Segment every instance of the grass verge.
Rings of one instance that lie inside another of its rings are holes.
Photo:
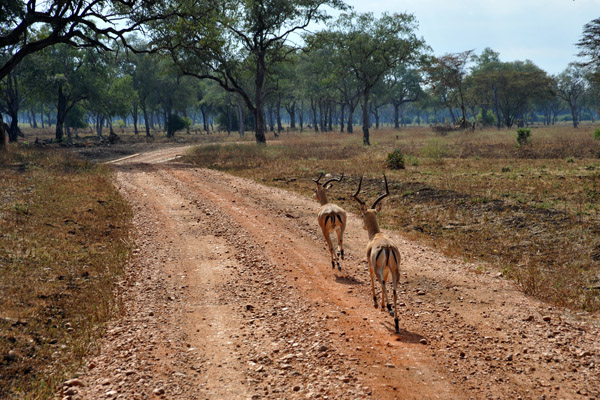
[[[524,292],[553,303],[590,311],[600,311],[600,219],[598,213],[600,193],[600,144],[593,140],[593,126],[576,130],[563,126],[533,129],[531,145],[516,147],[516,132],[510,131],[456,132],[441,138],[427,128],[411,128],[399,131],[383,130],[372,132],[372,147],[362,147],[360,134],[307,134],[285,135],[268,146],[218,145],[197,147],[188,158],[197,165],[223,170],[267,184],[311,195],[314,189],[313,179],[321,172],[336,174],[344,172],[347,177],[331,191],[330,200],[351,211],[358,211],[350,195],[356,189],[359,177],[364,174],[363,192],[365,198],[376,198],[382,189],[382,172],[387,174],[392,194],[385,202],[380,218],[384,227],[402,232],[408,237],[427,242],[452,256],[478,263],[475,273],[491,266],[516,280]],[[397,148],[401,149],[407,160],[404,170],[385,170],[387,155]]]
[[[57,387],[78,368],[83,355],[93,349],[94,341],[102,332],[102,324],[119,309],[113,291],[120,278],[130,247],[128,237],[132,212],[112,185],[108,169],[73,157],[56,150],[30,150],[13,147],[8,152],[0,156],[0,305],[0,398],[38,399],[52,397]]]

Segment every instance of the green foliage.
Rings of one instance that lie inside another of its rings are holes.
[[[415,167],[420,165],[419,159],[417,157],[410,155],[406,155],[405,158],[405,163],[411,166],[415,166]]]
[[[67,115],[66,119],[67,123],[71,128],[80,129],[87,128],[88,124],[85,118],[86,114],[85,109],[79,105],[74,105],[71,109]]]
[[[594,139],[596,140],[600,140],[600,128],[599,128],[594,131]]]
[[[448,152],[447,145],[442,139],[437,138],[433,138],[428,141],[421,150],[422,157],[430,158],[437,162],[443,161],[443,158],[447,156]]]
[[[531,132],[529,128],[519,128],[517,131],[517,145],[520,146],[526,145],[530,143],[531,141]]]
[[[167,126],[167,136],[170,137],[174,136],[175,132],[186,129],[191,125],[191,121],[189,118],[185,118],[175,114],[171,114],[168,119]]]
[[[389,169],[405,169],[405,163],[404,156],[402,150],[398,148],[388,154],[386,164]]]
[[[480,111],[476,118],[477,122],[488,126],[497,124],[497,120],[491,110],[487,110],[485,117],[482,114],[482,110],[480,110]]]

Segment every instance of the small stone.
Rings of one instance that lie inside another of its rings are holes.
[[[424,290],[420,289],[417,290],[417,295],[422,296],[426,294],[426,292]]]
[[[580,357],[587,357],[591,356],[591,353],[588,351],[582,351],[577,355]]]
[[[318,350],[320,352],[324,352],[328,350],[328,347],[325,345],[321,345]]]
[[[459,357],[462,359],[464,359],[466,356],[465,352],[460,352]]]
[[[544,316],[543,315],[542,320],[546,322],[550,322],[551,321],[551,317],[549,316]]]
[[[293,387],[293,391],[296,392],[300,391],[301,390],[301,386],[297,385]]]
[[[153,394],[159,396],[163,395],[165,392],[164,388],[160,387],[161,388],[157,388],[153,390]]]
[[[250,304],[247,304],[245,307],[246,311],[252,311],[254,310],[254,306]]]
[[[505,360],[508,361],[512,361],[513,359],[513,354],[510,353],[506,355]]]
[[[386,362],[385,367],[391,368],[395,368],[395,365],[391,363],[387,363]]]
[[[530,322],[534,320],[534,316],[533,315],[529,315],[529,316],[523,319],[523,321],[528,322]]]
[[[76,389],[72,387],[69,387],[64,393],[65,395],[70,396],[76,395],[78,393]]]
[[[424,345],[428,344],[428,342],[426,338],[421,338],[419,342],[420,343]]]
[[[70,387],[77,386],[84,387],[85,385],[80,379],[76,378],[72,379],[71,379],[64,382],[64,385]]]
[[[118,392],[115,390],[110,390],[105,393],[105,397],[110,398],[112,398],[118,395]]]

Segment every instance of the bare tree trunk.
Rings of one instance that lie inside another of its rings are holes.
[[[346,104],[342,102],[340,106],[341,108],[340,113],[341,111],[340,124],[340,133],[343,133],[344,131],[344,116]]]
[[[362,109],[363,123],[363,145],[370,145],[369,134],[369,124],[370,126],[369,117],[369,109],[368,104],[370,92],[368,89],[363,92],[363,105]]]
[[[237,106],[238,114],[238,125],[240,137],[243,137],[245,132],[245,116],[242,99],[238,97],[237,101],[238,107]]]
[[[353,113],[355,108],[354,107],[352,104],[349,104],[348,118],[347,121],[347,133],[353,133]]]
[[[317,118],[317,106],[314,101],[315,100],[311,99],[311,108],[313,116],[313,120],[314,128],[315,132],[319,132],[319,128]]]
[[[281,114],[280,116],[281,110],[281,102],[278,98],[278,100],[276,108],[276,113],[277,129],[277,133],[280,133],[283,129],[282,123],[281,120]]]
[[[33,107],[29,110],[31,117],[31,124],[32,128],[37,129],[38,127],[37,121],[36,119],[36,115],[34,110]]]
[[[0,152],[4,152],[7,150],[8,142],[8,135],[5,128],[5,123],[4,123],[2,118],[2,114],[0,112]]]
[[[58,96],[57,113],[56,124],[55,137],[58,142],[62,141],[63,137],[63,126],[66,115],[67,101],[66,97],[63,92],[62,83],[58,89]]]

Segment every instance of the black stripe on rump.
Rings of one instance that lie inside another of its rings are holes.
[[[390,249],[393,256],[394,260],[396,264],[397,265],[398,265],[398,261],[394,250],[392,249]]]
[[[376,264],[379,257],[384,250],[384,248],[380,248],[375,258],[375,259]]]

